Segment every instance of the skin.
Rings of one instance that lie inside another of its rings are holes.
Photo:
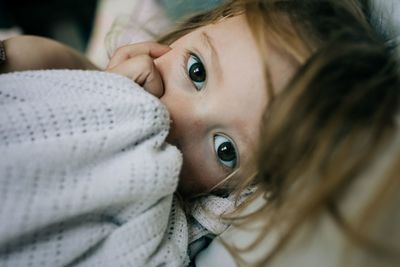
[[[210,189],[232,172],[234,168],[246,163],[257,142],[261,119],[267,101],[266,84],[264,77],[263,66],[255,41],[243,17],[240,16],[200,28],[173,43],[169,52],[154,61],[163,78],[164,86],[164,93],[160,99],[167,106],[172,120],[171,129],[167,141],[179,147],[183,154],[184,162],[181,173],[181,181],[179,189],[186,196],[192,196]],[[187,69],[193,61],[187,63],[190,53],[195,54],[202,62],[206,71],[206,79],[204,83],[197,83],[199,88],[195,87],[187,74]],[[222,162],[218,155],[215,145],[215,136],[221,136],[220,141],[231,141],[237,154],[236,166],[232,166],[233,161]]]
[[[244,16],[240,15],[230,18],[226,18],[217,23],[199,28],[177,40],[169,46],[151,42],[130,45],[119,48],[111,59],[106,71],[117,73],[126,76],[141,85],[147,91],[160,99],[168,109],[171,119],[171,129],[166,141],[181,149],[183,156],[183,163],[178,191],[185,197],[190,198],[209,191],[235,170],[247,166],[258,145],[259,132],[262,116],[268,103],[267,85],[262,57],[255,40]],[[0,73],[18,70],[60,68],[74,68],[97,69],[87,59],[69,48],[48,39],[29,36],[23,36],[10,39],[5,42],[8,59],[0,68]],[[272,83],[276,92],[282,89],[295,71],[295,67],[273,45],[268,50],[268,63]],[[32,55],[32,46],[35,51],[36,59]],[[221,148],[226,150],[221,154]]]
[[[6,54],[6,62],[0,64],[0,73],[4,73],[16,71],[47,69],[97,69],[97,67],[86,58],[84,57],[78,52],[73,49],[51,39],[35,36],[22,35],[5,40],[4,43]]]
[[[189,198],[208,191],[220,182],[236,169],[247,164],[257,147],[262,117],[268,102],[264,65],[258,47],[244,16],[241,15],[199,28],[177,40],[168,47],[153,43],[126,46],[118,50],[110,62],[108,70],[125,75],[138,82],[140,76],[140,84],[157,97],[166,105],[171,117],[171,129],[166,141],[181,149],[183,156],[183,165],[178,189],[183,196]],[[284,87],[295,71],[295,67],[272,45],[268,47],[269,53],[268,62],[274,88],[277,92]],[[218,147],[225,142],[230,142],[236,154],[236,164],[232,161],[221,161],[218,152]],[[190,66],[200,62],[207,76],[204,82],[194,82],[190,74]]]

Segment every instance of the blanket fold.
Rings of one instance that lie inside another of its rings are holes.
[[[121,76],[102,72],[69,70],[24,71],[0,76],[0,266],[182,266],[187,264],[187,223],[184,213],[173,196],[177,183],[182,160],[180,152],[176,148],[164,143],[169,127],[168,113],[159,100],[144,91],[140,86]]]

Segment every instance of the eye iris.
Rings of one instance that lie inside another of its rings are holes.
[[[206,73],[204,69],[204,68],[201,63],[195,63],[191,65],[189,69],[189,75],[191,79],[195,82],[201,82],[205,81],[206,77]]]
[[[217,153],[219,158],[224,161],[231,161],[235,159],[236,155],[235,150],[233,146],[230,142],[223,142],[218,148],[218,149]]]

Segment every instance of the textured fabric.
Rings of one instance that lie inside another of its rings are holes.
[[[165,108],[159,101],[127,78],[109,73],[90,71],[51,70],[24,72],[0,75],[0,267],[35,266],[183,266],[187,264],[187,226],[185,215],[173,196],[177,185],[182,156],[175,147],[165,144],[164,140],[168,132],[169,118]]]
[[[374,27],[377,31],[382,33],[386,40],[387,45],[392,48],[396,57],[400,60],[400,0],[370,0],[371,10],[372,10],[370,19]]]
[[[385,35],[387,39],[397,39],[400,35],[400,5],[398,0],[369,0],[372,11],[371,14],[371,21],[374,27],[380,32]]]
[[[231,212],[239,205],[248,198],[251,194],[255,192],[256,188],[254,185],[242,191],[238,199],[235,193],[230,193],[227,197],[223,197],[212,195],[208,195],[197,199],[190,206],[188,221],[189,233],[189,242],[191,243],[207,235],[210,236],[216,236],[222,233],[230,226],[229,222],[224,220],[220,217]]]

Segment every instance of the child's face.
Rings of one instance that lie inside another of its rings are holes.
[[[198,29],[182,37],[171,45],[171,51],[156,59],[155,64],[162,77],[165,91],[161,99],[169,111],[172,119],[171,128],[167,141],[177,146],[183,152],[183,164],[179,189],[184,196],[189,197],[199,193],[207,191],[231,173],[234,169],[247,162],[258,144],[259,131],[261,124],[261,119],[267,103],[267,95],[265,75],[262,60],[255,41],[251,33],[244,16],[237,16]],[[275,64],[271,68],[274,85],[280,85],[285,76],[281,72],[287,72],[287,66],[275,55],[270,55]]]

